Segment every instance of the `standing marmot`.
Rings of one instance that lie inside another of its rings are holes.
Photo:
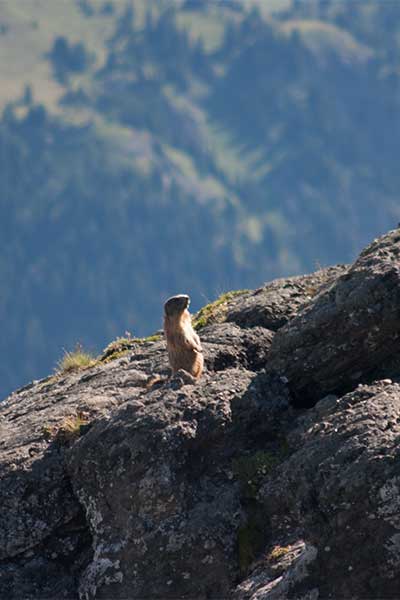
[[[172,369],[173,374],[182,368],[196,378],[200,377],[202,373],[204,360],[199,337],[192,327],[190,314],[188,308],[190,301],[189,296],[181,294],[171,297],[164,303],[164,328],[170,365]]]

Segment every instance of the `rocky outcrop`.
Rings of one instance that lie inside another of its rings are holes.
[[[400,384],[384,380],[368,386],[362,385],[343,397],[328,396],[297,420],[297,426],[289,435],[290,457],[277,467],[273,475],[265,479],[257,495],[271,519],[271,530],[275,535],[283,552],[256,566],[254,572],[239,586],[235,597],[242,600],[261,598],[272,599],[285,597],[296,598],[397,598],[399,591],[400,531],[400,465],[398,449],[399,433]],[[308,542],[296,541],[305,537]]]
[[[261,326],[275,332],[294,318],[302,307],[309,303],[316,294],[326,289],[341,275],[347,272],[347,266],[343,265],[334,266],[308,275],[275,280],[253,291],[248,292],[234,299],[227,308],[226,320],[237,324],[243,327]]]
[[[400,350],[400,232],[395,230],[372,244],[362,252],[356,262],[329,287],[323,291],[281,329],[274,338],[268,362],[268,368],[287,377],[291,390],[300,406],[312,405],[317,399],[330,392],[342,393],[352,389],[360,381],[367,381],[397,373],[399,364],[396,357]]]
[[[231,598],[246,600],[349,598],[398,598],[400,587],[400,460],[397,449],[400,436],[400,376],[396,354],[398,341],[400,234],[397,230],[372,243],[351,267],[333,267],[308,276],[278,280],[252,292],[230,297],[216,321],[211,320],[200,331],[207,367],[204,375],[196,385],[181,371],[169,380],[164,340],[132,343],[126,355],[72,374],[54,376],[17,391],[0,405],[0,597],[13,599],[106,598]],[[159,373],[162,379],[149,386],[149,377]]]

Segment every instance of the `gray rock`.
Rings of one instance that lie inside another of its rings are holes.
[[[94,542],[93,559],[81,577],[80,592],[83,598],[127,598],[225,597],[232,585],[236,568],[235,551],[236,533],[241,520],[241,508],[235,482],[228,477],[232,448],[221,455],[221,445],[232,420],[231,403],[245,392],[251,379],[250,372],[229,369],[213,377],[205,377],[199,385],[184,385],[176,390],[173,381],[150,393],[139,401],[128,401],[108,419],[97,424],[72,449],[69,464],[69,471],[76,495],[85,508]]]
[[[238,483],[232,472],[232,459],[255,443],[255,437],[271,434],[281,426],[282,410],[290,412],[286,386],[254,371],[263,360],[272,334],[266,330],[242,331],[231,323],[223,334],[213,327],[204,332],[203,341],[210,368],[199,384],[194,385],[181,373],[148,391],[144,385],[151,374],[168,372],[164,341],[138,345],[135,352],[117,360],[76,373],[36,383],[14,394],[0,406],[0,418],[2,438],[0,496],[2,507],[0,521],[0,597],[14,598],[107,597],[124,597],[134,592],[139,597],[173,597],[177,594],[205,596],[227,594],[237,575],[237,532],[245,517],[241,504]],[[89,423],[70,441],[59,435],[66,421],[76,419],[79,414],[85,414]],[[227,355],[233,357],[223,369]]]
[[[223,321],[208,325],[200,331],[207,367],[199,383],[183,371],[170,378],[164,340],[131,344],[124,356],[72,374],[53,377],[27,385],[0,404],[0,597],[12,600],[106,599],[231,598],[238,600],[315,600],[323,598],[398,598],[400,586],[400,464],[397,450],[400,438],[400,365],[398,357],[400,233],[393,231],[370,246],[349,270],[340,266],[308,276],[273,282],[260,290],[232,297],[217,315]]]
[[[306,306],[274,336],[267,363],[268,371],[277,372],[288,379],[290,388],[299,406],[311,406],[326,393],[350,391],[360,381],[366,382],[398,372],[398,361],[394,360],[400,350],[400,230],[395,230],[375,241],[363,251],[348,271],[337,278],[328,289],[324,290]]]
[[[174,598],[178,597],[215,598],[226,597],[233,585],[238,569],[237,540],[238,530],[244,519],[237,479],[232,476],[232,459],[252,444],[255,435],[273,435],[290,404],[284,386],[277,381],[273,386],[243,369],[230,369],[203,377],[198,385],[185,384],[178,372],[173,379],[137,400],[128,401],[109,418],[96,424],[71,450],[68,469],[76,496],[85,508],[93,539],[94,557],[81,577],[80,593],[83,598],[125,598],[129,595],[136,598]],[[254,431],[248,436],[248,425],[253,425]]]
[[[264,561],[260,561],[251,574],[234,590],[233,600],[280,600],[293,596],[293,590],[308,578],[310,570],[318,555],[318,551],[316,547],[299,540],[284,547],[278,546],[268,555]],[[313,588],[309,585],[309,589],[300,595],[294,596],[299,600],[316,600],[320,597],[318,588]]]
[[[322,290],[326,289],[340,275],[345,273],[348,267],[343,265],[322,269],[309,275],[278,279],[266,284],[262,287],[234,298],[229,303],[226,315],[226,320],[237,324],[243,327],[250,327],[259,326],[264,327],[272,331],[276,331],[291,320],[303,306],[307,304]]]
[[[205,327],[201,332],[202,345],[205,351],[205,362],[206,366],[209,371],[217,371],[240,366],[253,371],[259,371],[266,363],[273,336],[273,332],[265,328],[257,326],[249,329],[244,329],[232,323],[225,323],[223,324],[216,324]]]
[[[400,464],[398,449],[400,434],[399,408],[400,404],[400,385],[378,382],[372,385],[359,387],[326,408],[323,420],[317,406],[300,418],[298,426],[289,437],[290,449],[293,453],[261,487],[259,497],[271,519],[271,534],[282,540],[282,545],[294,535],[319,549],[300,582],[296,577],[296,562],[289,566],[285,575],[287,589],[283,597],[298,598],[307,590],[318,589],[318,598],[377,598],[398,599],[400,586]],[[273,600],[276,596],[269,591],[258,596],[250,594],[251,599]]]
[[[83,507],[74,493],[65,464],[65,457],[74,441],[59,435],[67,423],[76,424],[81,413],[90,424],[82,428],[87,430],[97,419],[106,417],[129,398],[138,397],[144,393],[144,385],[149,373],[146,369],[167,367],[163,342],[142,345],[130,362],[129,356],[76,373],[48,378],[31,384],[13,394],[0,405],[0,598],[76,598],[80,573],[92,558],[92,538]]]

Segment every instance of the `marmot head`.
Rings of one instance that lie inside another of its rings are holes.
[[[180,315],[185,309],[187,309],[190,303],[190,297],[184,294],[181,294],[170,297],[165,303],[164,306],[164,312],[167,317]]]

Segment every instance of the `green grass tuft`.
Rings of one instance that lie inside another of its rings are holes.
[[[99,360],[102,364],[106,364],[112,361],[116,360],[125,356],[129,353],[129,349],[125,349],[125,350],[116,351],[112,353],[107,355],[104,359],[102,356]]]
[[[78,344],[75,350],[70,352],[65,352],[61,360],[57,363],[55,377],[60,375],[77,371],[92,367],[100,364],[104,364],[120,358],[126,355],[133,349],[136,344],[155,342],[161,339],[161,335],[155,334],[142,338],[133,338],[129,333],[124,337],[119,337],[110,343],[103,351],[99,357],[93,357],[90,353],[83,351],[82,347]]]
[[[204,306],[193,318],[193,327],[197,330],[199,330],[211,323],[224,321],[229,301],[238,296],[245,294],[249,290],[238,290],[236,291],[230,291],[223,294],[215,301]]]
[[[134,341],[129,333],[124,337],[119,337],[110,343],[103,351],[101,356],[99,360],[102,362],[108,362],[126,354],[132,347]]]
[[[76,350],[69,352],[67,350],[61,360],[57,363],[56,372],[58,374],[62,374],[80,370],[88,368],[94,366],[96,363],[96,359],[89,353],[84,351],[80,345],[77,345]]]
[[[120,358],[125,355],[134,348],[135,344],[139,344],[149,342],[153,342],[158,341],[162,336],[158,334],[154,334],[144,338],[134,338],[129,334],[125,337],[120,337],[113,341],[104,349],[102,354],[98,360],[103,363],[107,363],[113,360]]]
[[[162,336],[159,334],[154,334],[143,338],[134,338],[134,342],[136,343],[140,343],[155,342],[160,340]]]

